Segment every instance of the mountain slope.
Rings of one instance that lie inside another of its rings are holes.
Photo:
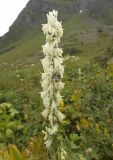
[[[26,32],[27,31],[33,28],[38,28],[42,25],[41,24],[45,22],[46,18],[46,16],[45,15],[50,11],[54,9],[58,10],[61,18],[61,20],[65,21],[76,14],[78,14],[81,9],[83,11],[92,17],[95,18],[99,18],[99,20],[103,20],[102,19],[108,23],[112,23],[113,17],[113,1],[111,0],[65,0],[40,0],[30,0],[27,5],[19,15],[15,22],[12,25],[9,29],[9,31],[7,34],[0,38],[0,50],[4,49],[8,45],[15,41],[15,40],[19,40]]]
[[[112,0],[66,0],[68,1],[62,0],[30,0],[27,5],[20,14],[17,19],[10,28],[8,33],[2,37],[0,39],[0,60],[1,62],[5,61],[19,63],[17,62],[24,61],[26,59],[32,59],[37,57],[38,59],[41,55],[41,46],[44,42],[44,38],[43,34],[41,30],[41,25],[42,23],[46,23],[46,14],[50,11],[54,9],[58,10],[59,12],[59,19],[63,21],[64,34],[64,38],[62,40],[62,46],[63,46],[66,53],[71,51],[72,50],[76,52],[76,43],[80,44],[79,48],[83,46],[81,44],[82,42],[84,47],[84,43],[95,43],[100,39],[100,35],[98,33],[98,28],[102,29],[101,30],[106,32],[106,34],[110,34],[112,37],[113,29],[111,26],[106,29],[106,24],[105,26],[106,21],[111,23],[112,18],[113,2]],[[72,41],[72,45],[68,42]],[[67,42],[69,47],[65,47],[67,44]],[[109,37],[109,41],[111,39],[110,35]],[[84,12],[80,13],[80,11],[81,10]],[[107,15],[106,17],[105,19],[105,15]],[[106,37],[105,35],[104,38]],[[89,47],[90,49],[90,44]]]
[[[99,20],[103,20],[104,22],[109,24],[113,24],[113,0],[90,0],[88,4],[87,2],[87,6],[89,15],[90,15],[95,18],[98,18]]]
[[[30,0],[25,8],[19,15],[17,19],[12,25],[9,29],[9,31],[5,36],[1,37],[0,42],[0,47],[3,48],[10,43],[11,43],[16,40],[20,39],[23,35],[24,34],[28,31],[33,28],[40,28],[42,23],[46,22],[46,14],[50,11],[54,9],[58,10],[60,16],[63,21],[73,15],[77,13],[79,8],[79,0],[73,1],[75,0],[70,1],[70,0],[65,1],[63,0],[56,0],[58,1],[52,0]]]

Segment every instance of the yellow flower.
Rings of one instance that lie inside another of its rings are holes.
[[[108,137],[109,137],[109,132],[107,128],[104,128],[104,135]]]
[[[74,93],[74,95],[72,95],[72,100],[76,102],[77,101],[78,101],[81,95],[81,89],[77,89]]]
[[[77,106],[75,103],[74,107],[76,111],[79,111],[81,107],[78,103]]]
[[[106,72],[109,77],[113,77],[113,64],[109,63],[111,64],[108,64],[108,66]]]
[[[81,130],[79,124],[77,124],[76,127],[76,128],[79,132]]]
[[[84,128],[88,128],[90,124],[90,123],[86,118],[82,117],[80,119],[80,123]]]
[[[97,123],[95,125],[96,133],[99,134],[101,133],[100,125]]]
[[[64,101],[62,100],[59,106],[60,111],[63,112],[65,109]]]
[[[28,118],[28,114],[25,114],[24,117],[26,121]]]

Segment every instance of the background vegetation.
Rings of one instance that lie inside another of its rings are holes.
[[[75,14],[63,23],[64,32],[64,36],[62,39],[61,46],[64,51],[64,56],[63,54],[65,70],[64,79],[65,87],[62,93],[63,97],[63,101],[59,107],[62,112],[66,114],[66,118],[62,125],[60,132],[62,133],[64,141],[62,141],[68,154],[67,156],[67,160],[113,160],[113,81],[113,39],[112,12],[112,8],[105,19],[103,13],[106,8],[102,8],[102,12],[98,14],[94,14],[96,8],[92,5],[90,7],[91,17],[88,13]],[[41,89],[40,84],[42,68],[40,60],[43,56],[41,48],[42,44],[44,44],[44,37],[39,26],[38,28],[26,30],[22,37],[17,41],[13,41],[11,44],[5,41],[5,46],[0,48],[0,125],[0,160],[45,160],[47,157],[46,149],[43,143],[43,139],[42,130],[45,125],[40,113],[43,109],[42,101],[40,97],[40,93]],[[58,140],[53,148],[55,148],[58,144]],[[65,3],[66,2],[62,1],[62,8]],[[107,9],[111,6],[107,5],[106,4]],[[51,1],[47,2],[51,4]],[[97,4],[99,3],[95,0]]]

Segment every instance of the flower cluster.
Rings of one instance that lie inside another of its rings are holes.
[[[63,33],[63,31],[61,23],[57,20],[58,12],[54,10],[51,13],[50,11],[48,15],[47,13],[47,18],[48,22],[47,24],[43,24],[42,30],[46,36],[46,43],[43,47],[43,52],[45,56],[45,57],[42,61],[41,59],[42,62],[44,73],[42,73],[42,80],[41,85],[43,89],[43,90],[41,93],[41,97],[43,100],[43,104],[45,108],[42,113],[42,116],[49,122],[48,125],[43,133],[45,134],[44,140],[47,148],[50,148],[51,145],[53,140],[53,136],[58,132],[58,122],[62,122],[65,117],[65,115],[59,111],[59,106],[62,100],[62,97],[60,93],[64,86],[64,84],[62,81],[64,70],[64,66],[62,65],[63,61],[62,54],[63,53],[62,49],[58,47],[58,43],[60,42],[60,38],[62,37]]]
[[[61,150],[61,154],[60,152],[61,156],[60,155],[61,159],[61,160],[65,160],[66,159],[67,153],[64,149],[63,147]]]

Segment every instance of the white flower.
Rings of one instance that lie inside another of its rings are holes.
[[[61,68],[61,64],[63,63],[63,60],[61,58],[57,57],[58,58],[54,58],[54,62],[55,68],[59,68],[59,65]]]
[[[87,148],[87,150],[85,151],[87,154],[91,154],[93,150],[91,149],[93,148]]]
[[[48,132],[50,136],[51,135],[57,134],[56,133],[58,130],[58,125],[56,123],[52,128],[48,128]]]
[[[47,78],[47,74],[46,73],[42,73],[42,80],[45,80]]]
[[[46,108],[44,111],[43,109],[42,116],[46,119],[47,119],[49,112],[48,108],[47,110]]]
[[[62,147],[61,152],[61,160],[65,160],[67,155],[67,153]]]
[[[64,83],[60,81],[58,84],[56,81],[55,86],[55,88],[60,91],[64,88]]]
[[[47,95],[47,91],[42,91],[41,94],[41,98],[44,99]]]
[[[25,81],[23,80],[25,79],[20,79],[21,82]]]
[[[54,87],[52,82],[49,87],[49,93],[51,98],[53,98],[54,94]]]
[[[43,24],[42,31],[43,29],[44,34],[49,34],[47,33],[51,32],[51,25],[49,24]]]
[[[49,118],[48,116],[51,126],[55,125],[53,123],[53,109],[51,109],[49,116]]]
[[[81,68],[78,69],[78,73],[81,77],[81,72],[82,74],[81,69]]]
[[[48,22],[47,24],[43,24],[42,29],[44,33],[46,36],[46,44],[41,48],[43,48],[43,52],[45,56],[45,58],[41,60],[43,67],[44,73],[42,73],[42,78],[41,85],[43,89],[43,90],[41,93],[41,97],[43,100],[43,104],[45,108],[42,113],[42,116],[49,121],[48,128],[46,126],[46,131],[43,131],[44,135],[45,133],[44,141],[45,139],[46,148],[50,148],[53,140],[53,136],[58,133],[58,122],[62,122],[65,117],[65,115],[60,112],[59,107],[60,102],[61,104],[62,98],[60,92],[63,88],[64,87],[64,83],[62,81],[63,76],[64,72],[63,60],[62,56],[63,52],[61,48],[58,47],[58,45],[63,34],[62,24],[57,20],[58,12],[54,10],[51,13],[50,11],[48,15],[47,13],[47,18]]]
[[[49,56],[50,55],[54,52],[54,50],[53,46],[48,43],[46,43],[46,44],[42,46],[44,54],[45,55]]]
[[[58,107],[59,105],[60,104],[62,100],[62,96],[60,95],[60,91],[58,90],[55,95],[55,97],[57,101]]]
[[[52,134],[55,134],[58,130],[58,125],[57,124],[53,126],[53,129]]]
[[[57,108],[58,105],[56,101],[54,99],[52,103],[52,107],[53,109]]]
[[[49,138],[48,140],[44,142],[46,146],[46,147],[48,150],[51,146],[53,139]]]
[[[21,77],[19,76],[21,75],[17,75],[17,78]]]
[[[50,103],[50,98],[51,97],[47,96],[43,98],[43,103],[45,107],[49,109]]]
[[[57,111],[57,116],[59,121],[61,122],[65,119],[65,115],[58,110]]]
[[[80,10],[80,13],[84,12],[82,11],[84,10]]]
[[[48,138],[48,134],[47,131],[43,131],[41,132],[45,135],[44,138],[45,142]]]
[[[58,70],[61,76],[61,78],[63,78],[64,70],[64,66],[59,66]]]
[[[61,82],[59,84],[59,90],[62,90],[64,88],[64,84],[65,83]]]
[[[62,57],[63,52],[61,48],[57,48],[56,51],[58,56]]]
[[[51,64],[50,61],[51,60],[47,57],[45,57],[42,61],[41,59],[44,71],[48,69],[46,68],[49,68]]]
[[[48,15],[47,13],[47,18],[48,22],[51,26],[55,26],[55,21],[56,23],[57,19],[58,12],[54,10],[51,12],[50,11]]]
[[[35,64],[31,64],[31,66],[35,66]]]
[[[45,142],[44,143],[46,144],[46,148],[50,148],[51,145],[53,140],[52,137],[52,135],[56,134],[58,130],[58,125],[56,124],[51,128],[47,128],[46,126],[46,131],[42,131],[43,135],[44,133],[44,138]]]
[[[44,79],[41,83],[41,85],[43,89],[43,90],[47,90],[48,89],[49,81],[48,79]]]

